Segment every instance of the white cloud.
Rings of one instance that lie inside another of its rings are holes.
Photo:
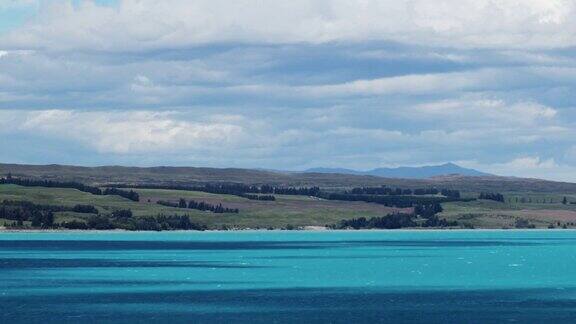
[[[2,118],[4,131],[20,131],[32,133],[80,142],[93,148],[102,153],[132,154],[136,153],[175,152],[182,150],[189,152],[205,150],[217,145],[221,148],[237,141],[243,134],[243,126],[227,123],[214,123],[182,121],[179,114],[170,112],[160,113],[140,111],[126,112],[76,112],[68,110],[46,110],[32,112],[2,111]]]
[[[555,66],[540,66],[485,68],[472,68],[462,72],[421,73],[370,79],[360,79],[343,83],[295,87],[291,89],[295,94],[321,96],[334,96],[339,97],[355,95],[373,96],[394,94],[413,95],[428,95],[433,94],[446,96],[454,93],[475,92],[483,92],[503,90],[512,90],[524,88],[541,87],[544,83],[557,86],[572,85],[576,80],[576,69],[568,66],[561,66],[562,60],[558,60]],[[251,88],[255,90],[268,91],[263,86],[254,86]]]
[[[415,118],[439,118],[459,123],[475,124],[479,126],[489,123],[493,125],[498,125],[507,124],[516,127],[528,127],[536,124],[541,125],[545,125],[552,121],[557,115],[557,111],[553,108],[534,102],[521,102],[509,103],[501,99],[479,98],[462,98],[458,99],[450,99],[416,105],[413,109],[408,109],[408,113],[414,114]]]
[[[533,157],[527,156],[529,157],[523,157],[517,158],[511,161],[510,161],[500,165],[507,169],[523,170],[546,169],[552,169],[558,167],[554,159],[548,159],[544,160],[539,157]]]
[[[542,158],[538,156],[532,156],[528,155],[518,157],[506,162],[500,163],[479,163],[476,161],[458,161],[459,164],[468,167],[477,168],[490,173],[506,176],[512,176],[532,178],[541,178],[559,181],[572,182],[576,182],[576,166],[558,163],[554,158]]]
[[[327,165],[356,168],[371,168],[386,165],[411,165],[490,156],[491,160],[511,158],[508,162],[474,164],[469,166],[503,175],[559,178],[559,173],[571,180],[567,167],[552,157],[541,159],[536,154],[539,149],[532,149],[533,154],[517,154],[525,148],[542,139],[556,143],[569,140],[574,137],[573,131],[563,129],[559,130],[554,126],[538,127],[531,125],[516,127],[502,126],[487,128],[481,124],[468,127],[457,127],[448,119],[432,127],[406,129],[389,124],[369,126],[342,118],[348,113],[342,106],[331,110],[339,112],[341,118],[333,119],[328,122],[312,118],[322,111],[316,109],[304,110],[302,115],[250,115],[238,113],[214,112],[208,110],[193,112],[108,111],[42,110],[38,111],[0,110],[0,133],[5,139],[20,135],[35,138],[39,146],[56,139],[60,144],[55,149],[56,156],[70,147],[83,147],[88,156],[96,156],[100,159],[111,155],[134,164],[144,163],[139,158],[145,157],[154,164],[191,163],[216,166],[267,167],[292,169]],[[386,120],[385,116],[371,116],[375,120]]]
[[[341,84],[304,87],[303,90],[314,95],[330,95],[334,96],[351,95],[375,95],[398,94],[422,94],[440,91],[451,91],[469,88],[479,84],[479,73],[441,73],[439,74],[430,74],[410,75],[375,79],[371,80],[358,80]]]
[[[569,0],[501,0],[497,1],[445,0],[384,1],[378,0],[349,1],[345,0],[295,0],[291,1],[223,0],[122,0],[117,8],[100,6],[86,0],[76,7],[68,1],[51,2],[42,8],[38,18],[11,34],[2,43],[23,47],[38,47],[58,50],[76,48],[103,50],[120,50],[133,51],[166,47],[179,47],[214,42],[296,43],[302,42],[317,43],[336,41],[388,40],[420,44],[466,47],[543,48],[576,45],[576,35],[572,32],[576,26],[576,4]]]

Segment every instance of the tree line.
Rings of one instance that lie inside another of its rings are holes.
[[[357,187],[347,191],[345,193],[349,194],[362,195],[393,195],[397,196],[404,195],[436,195],[440,194],[446,197],[453,198],[460,198],[460,191],[456,190],[448,189],[424,188],[413,189],[392,188],[385,186],[379,187]]]
[[[539,196],[533,197],[521,197],[515,196],[517,197],[509,197],[504,200],[510,203],[528,203],[549,204],[553,204],[560,203],[564,205],[572,204],[572,205],[576,204],[576,202],[572,202],[567,199],[569,198],[565,196],[560,200],[555,199],[555,197],[537,197]]]
[[[0,218],[14,221],[10,225],[14,227],[20,227],[24,226],[24,222],[31,222],[31,226],[37,228],[52,228],[54,225],[54,213],[67,211],[79,213],[98,214],[98,210],[93,205],[76,205],[71,207],[67,206],[49,205],[34,204],[34,203],[26,201],[16,201],[4,200],[0,205]]]
[[[12,184],[27,187],[36,187],[59,188],[63,188],[74,189],[85,192],[97,195],[102,195],[102,191],[100,188],[87,185],[77,182],[63,182],[51,180],[30,179],[20,178],[15,178],[9,175],[5,178],[0,179],[0,184]]]
[[[42,211],[63,212],[67,211],[81,213],[90,213],[97,214],[99,211],[95,206],[91,205],[83,204],[79,204],[72,206],[56,205],[38,204],[28,201],[4,200],[0,204],[1,207],[20,207],[24,209],[31,210],[37,209]]]
[[[395,229],[415,227],[443,227],[456,226],[459,224],[455,221],[450,222],[445,219],[441,219],[436,215],[443,210],[439,203],[431,203],[433,204],[417,205],[412,213],[393,213],[378,217],[367,218],[363,217],[340,221],[339,223],[329,226],[331,229]]]
[[[412,207],[419,204],[424,204],[441,203],[459,200],[464,202],[464,199],[459,199],[437,196],[404,196],[390,195],[386,196],[382,195],[368,195],[358,194],[336,193],[331,193],[320,197],[329,200],[352,201],[360,201],[381,204],[386,206],[403,208]]]
[[[423,205],[456,201],[470,201],[474,198],[461,199],[460,191],[449,189],[438,189],[434,188],[418,189],[405,189],[397,188],[393,189],[385,186],[380,187],[359,187],[339,193],[320,192],[317,197],[329,200],[354,201],[360,201],[380,204],[391,207],[397,207],[402,208],[413,207],[417,205]]]
[[[275,196],[271,195],[263,195],[255,194],[241,193],[243,194],[238,194],[239,197],[242,197],[250,200],[267,201],[274,201],[276,200]]]
[[[171,184],[173,185],[158,185],[150,184],[142,185],[116,184],[117,187],[140,189],[160,189],[171,190],[194,191],[204,192],[216,194],[223,194],[234,195],[242,197],[246,194],[262,194],[269,195],[273,194],[286,195],[296,195],[317,196],[321,191],[319,187],[280,187],[268,185],[263,185],[259,186],[253,185],[249,185],[238,183],[225,183],[221,184],[188,185]]]
[[[117,195],[133,201],[138,202],[139,200],[139,194],[136,192],[132,190],[127,191],[116,188],[107,188],[103,191],[103,195]]]
[[[181,208],[194,209],[204,211],[209,211],[215,213],[239,213],[239,208],[231,208],[223,207],[222,204],[215,205],[204,202],[198,202],[193,200],[187,201],[183,198],[180,198],[178,202],[174,202],[170,201],[160,200],[156,202],[157,204],[170,207]]]
[[[398,188],[394,189],[383,186],[381,187],[363,187],[355,188],[342,192],[329,192],[323,191],[318,187],[280,187],[268,185],[255,186],[238,183],[220,183],[218,184],[190,185],[155,185],[151,184],[143,185],[130,185],[126,184],[116,185],[121,187],[143,189],[158,189],[192,191],[197,191],[218,194],[228,194],[254,200],[262,200],[273,201],[276,199],[272,194],[293,195],[300,195],[311,196],[327,200],[360,201],[382,204],[387,206],[404,208],[405,207],[412,207],[418,204],[425,204],[437,202],[462,201],[468,201],[474,199],[462,199],[458,190],[430,188],[420,189],[402,189]],[[169,207],[175,203],[166,202]]]
[[[96,215],[89,218],[86,222],[76,221],[63,222],[59,225],[64,228],[85,230],[90,229],[101,230],[122,229],[132,231],[152,231],[175,230],[204,230],[208,229],[205,225],[191,222],[188,215],[168,215],[160,214],[155,216],[133,217],[131,210],[118,210],[107,216]]]
[[[479,196],[479,199],[487,200],[491,200],[499,202],[504,202],[505,200],[503,195],[499,193],[481,192]]]
[[[156,231],[165,230],[205,230],[207,226],[200,224],[192,223],[188,215],[166,215],[160,214],[156,216],[138,217],[134,217],[131,210],[128,209],[116,210],[106,215],[99,214],[97,209],[93,206],[89,205],[77,205],[72,207],[51,205],[42,205],[24,201],[12,201],[4,200],[0,206],[0,218],[13,221],[5,226],[16,229],[29,228],[52,229],[66,228],[64,229],[90,230],[88,229],[100,230],[121,229],[134,231],[147,230],[152,230]],[[54,212],[73,211],[80,213],[85,213],[90,216],[82,220],[74,220],[64,221],[60,223],[56,222]]]
[[[128,191],[110,187],[103,190],[97,187],[87,185],[77,182],[69,181],[71,182],[65,182],[50,180],[31,179],[15,178],[9,175],[5,178],[0,178],[0,184],[10,184],[28,187],[36,187],[59,188],[74,189],[96,195],[116,195],[135,201],[139,201],[139,195],[132,190]]]
[[[416,223],[414,222],[412,214],[398,213],[390,214],[380,217],[373,217],[369,219],[363,217],[340,221],[338,224],[331,226],[332,229],[397,229],[409,227],[415,227]]]

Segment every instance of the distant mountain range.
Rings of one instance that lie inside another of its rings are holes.
[[[461,167],[453,163],[447,163],[442,165],[415,167],[380,168],[378,168],[366,171],[360,171],[342,168],[314,168],[306,170],[303,172],[312,173],[321,173],[361,175],[367,175],[391,178],[420,179],[424,179],[437,176],[452,175],[456,174],[464,176],[492,176],[490,174],[467,168]]]

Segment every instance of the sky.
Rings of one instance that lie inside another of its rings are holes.
[[[234,0],[105,0],[98,1],[38,0],[0,0],[0,161],[6,163],[151,166],[164,165],[256,168],[299,170],[315,167],[342,167],[362,170],[380,167],[415,166],[450,162],[501,175],[576,181],[576,0]]]

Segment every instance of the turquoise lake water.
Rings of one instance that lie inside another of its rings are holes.
[[[301,323],[323,322],[344,323],[404,322],[443,323],[543,322],[576,323],[576,231],[446,231],[220,232],[104,233],[0,233],[0,323],[150,322]]]

